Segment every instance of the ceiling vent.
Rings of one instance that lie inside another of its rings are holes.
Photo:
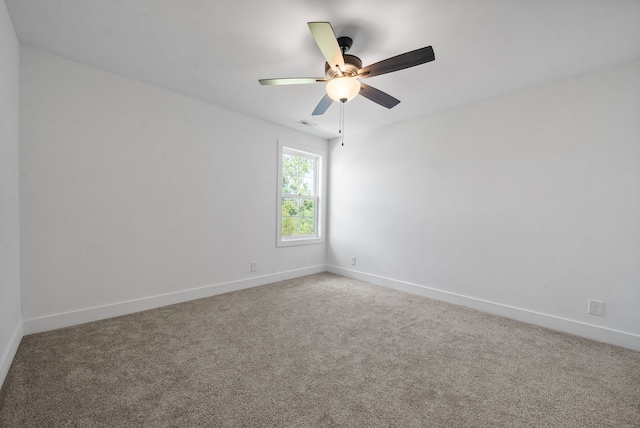
[[[301,119],[303,120],[299,120],[297,123],[305,126],[314,127],[318,125],[318,124],[311,122],[305,119]]]

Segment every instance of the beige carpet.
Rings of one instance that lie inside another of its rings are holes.
[[[330,274],[320,274],[136,314],[24,337],[0,394],[0,427],[247,427],[640,427],[640,353],[571,336]]]

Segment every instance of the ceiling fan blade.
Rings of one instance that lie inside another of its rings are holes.
[[[344,71],[345,67],[343,55],[334,32],[329,22],[308,22],[309,28],[317,44],[330,67],[334,69],[339,68],[340,71]]]
[[[358,77],[363,78],[367,78],[396,71],[415,66],[435,60],[434,52],[432,46],[428,46],[423,48],[401,54],[381,61],[363,68],[358,71]]]
[[[288,85],[303,84],[307,84],[319,82],[324,82],[327,80],[324,78],[275,78],[273,79],[259,79],[259,83],[262,85]]]
[[[313,115],[315,116],[324,114],[331,104],[332,104],[333,100],[326,94],[325,95],[319,103],[314,110],[312,114]]]
[[[361,86],[359,94],[372,101],[386,108],[390,109],[397,105],[401,101],[386,93],[368,85],[361,83]]]

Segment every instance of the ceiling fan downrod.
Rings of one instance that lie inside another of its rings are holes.
[[[345,36],[341,36],[343,37],[338,37],[337,40],[339,46],[341,50],[343,55],[347,52],[349,51],[352,46],[353,42],[352,38]]]

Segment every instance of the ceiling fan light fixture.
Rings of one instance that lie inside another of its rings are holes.
[[[349,101],[359,94],[361,84],[355,77],[345,76],[343,77],[337,77],[329,81],[326,86],[326,91],[329,97],[335,101],[341,102],[343,100]]]

